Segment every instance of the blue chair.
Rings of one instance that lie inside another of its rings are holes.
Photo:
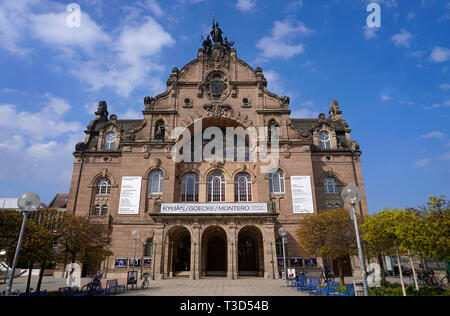
[[[328,281],[326,287],[324,288],[320,287],[312,290],[311,289],[310,294],[314,295],[323,296],[321,295],[328,296],[334,296],[334,294],[339,294],[340,288],[339,283],[334,281]]]
[[[298,280],[299,281],[295,282],[297,289],[297,291],[301,291],[299,290],[301,289],[303,293],[304,287],[307,283],[307,277],[304,275],[300,275],[298,276]]]
[[[312,291],[316,290],[321,287],[321,280],[320,278],[316,278],[310,277],[309,279],[309,283],[302,286],[302,293],[304,290],[308,290],[308,291],[311,295],[311,291]]]

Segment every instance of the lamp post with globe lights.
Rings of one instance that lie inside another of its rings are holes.
[[[286,239],[287,231],[284,227],[280,227],[278,231],[279,234],[282,238],[283,253],[284,263],[284,275],[286,286],[286,287],[290,286],[288,285],[287,268],[287,262],[285,248]]]
[[[360,237],[355,205],[361,201],[362,193],[361,189],[353,185],[349,185],[344,188],[341,194],[341,196],[345,203],[351,204],[351,217],[353,218],[354,222],[356,237],[359,256],[360,264],[362,272],[362,279],[364,291],[364,296],[369,296],[369,293],[367,281],[367,276],[363,252]]]
[[[6,295],[9,296],[11,293],[12,286],[13,284],[15,271],[18,261],[20,250],[22,244],[23,236],[29,212],[33,212],[38,210],[41,204],[40,199],[38,195],[34,193],[25,193],[20,196],[17,203],[20,210],[24,216],[22,225],[16,250],[10,277],[9,283],[7,287]]]
[[[135,269],[136,257],[136,242],[140,234],[138,230],[133,230],[132,233],[132,235],[134,239],[134,247],[133,264],[133,269],[132,271],[134,276]],[[132,285],[132,289],[134,290],[134,282]],[[136,281],[137,283],[137,278]]]

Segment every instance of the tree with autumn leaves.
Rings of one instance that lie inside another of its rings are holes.
[[[383,281],[385,281],[384,272],[384,257],[396,253],[427,258],[442,260],[450,258],[450,203],[444,196],[438,197],[431,196],[426,206],[416,208],[398,209],[386,209],[376,214],[357,219],[360,224],[364,251],[367,259],[376,258],[381,267]],[[338,260],[339,275],[343,284],[342,265],[341,259],[346,256],[356,254],[356,244],[354,227],[347,210],[341,209],[323,211],[304,218],[297,231],[297,237],[304,256],[317,256]]]
[[[300,224],[297,231],[297,235],[302,253],[307,256],[330,258],[337,261],[341,284],[345,284],[342,266],[342,261],[345,256],[357,254],[356,237],[354,225],[350,217],[349,211],[344,209],[335,209],[321,212],[304,218]]]
[[[91,263],[98,264],[111,254],[108,249],[109,241],[109,229],[107,225],[90,222],[88,218],[76,216],[52,209],[46,209],[32,214],[25,228],[24,237],[19,259],[22,265],[26,264],[31,268],[34,263],[41,263],[41,268],[39,278],[36,290],[39,292],[46,264],[49,262],[61,263],[65,265],[71,262]],[[18,236],[22,221],[22,215],[16,211],[0,211],[0,249],[5,249],[8,262],[12,262],[17,244]]]

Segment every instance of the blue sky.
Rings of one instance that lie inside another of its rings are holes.
[[[107,100],[110,113],[118,114],[119,119],[142,118],[143,97],[163,92],[172,67],[182,67],[194,58],[201,45],[201,36],[209,32],[213,14],[216,14],[225,35],[236,42],[238,56],[254,67],[261,66],[273,92],[291,97],[292,116],[300,118],[315,117],[320,113],[328,113],[330,100],[337,99],[352,130],[352,138],[360,143],[362,151],[363,174],[371,213],[386,207],[402,207],[424,204],[429,195],[450,194],[450,40],[450,0],[340,0],[328,1],[306,0],[231,0],[223,1],[201,0],[146,0],[136,1],[114,0],[78,0],[82,12],[80,28],[68,28],[66,7],[71,1],[43,0],[1,0],[0,5],[0,151],[0,197],[15,197],[26,191],[36,191],[47,204],[56,193],[68,192],[72,169],[74,145],[84,139],[84,129],[92,118],[99,100]],[[366,28],[366,7],[371,1],[381,4],[381,28],[373,29]]]

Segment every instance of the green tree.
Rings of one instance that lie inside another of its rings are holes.
[[[301,222],[297,231],[297,236],[300,241],[300,247],[305,256],[313,256],[331,258],[337,260],[339,273],[341,284],[345,284],[344,279],[342,265],[342,258],[349,255],[357,254],[356,237],[353,223],[350,217],[349,211],[344,209],[336,209],[326,211],[306,217]]]

